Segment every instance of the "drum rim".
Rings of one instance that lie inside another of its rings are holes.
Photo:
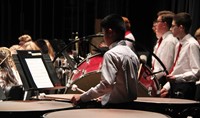
[[[42,100],[30,100],[26,101],[4,101],[3,104],[7,105],[5,104],[9,104],[12,105],[13,102],[13,105],[20,105],[18,106],[23,107],[21,108],[15,109],[13,109],[13,108],[9,110],[8,107],[4,109],[2,109],[1,108],[0,113],[2,112],[3,113],[14,112],[18,113],[23,112],[39,112],[44,111],[44,112],[48,111],[61,110],[73,109],[75,107],[70,103],[68,102],[62,103],[58,101],[54,101],[44,100],[40,101]],[[27,104],[28,105],[32,105],[36,106],[36,107],[30,106],[32,107],[32,109],[28,108]],[[47,105],[45,110],[45,108],[39,108],[39,105],[40,106],[44,106],[42,105]],[[54,109],[53,107],[51,108],[48,107],[50,106],[54,106]],[[52,103],[56,103],[54,104],[48,104],[52,102]],[[59,105],[64,104],[61,106]],[[38,107],[38,108],[39,109],[35,108]],[[34,104],[29,104],[32,103]],[[25,109],[21,109],[23,108],[24,108]],[[23,106],[21,106],[22,104]]]
[[[87,112],[87,111],[92,112],[102,113],[103,111],[107,111],[104,113],[108,113],[106,112],[111,111],[111,113],[109,113],[109,115],[114,114],[115,111],[119,114],[124,111],[124,112],[129,111],[131,111],[127,113],[132,113],[133,116],[136,111],[137,114],[141,113],[140,114],[144,113],[148,113],[149,115],[151,114],[152,116],[152,114],[161,116],[165,117],[164,116],[167,118],[170,118],[168,115],[156,112],[142,110],[124,109],[114,109],[116,108],[109,109],[103,108],[99,109],[95,108],[91,109],[93,108],[90,108],[86,109],[80,109],[64,110],[52,112],[47,113],[43,114],[43,118],[50,116],[48,115],[57,114],[69,112],[70,114],[70,112],[72,113],[76,111]]]
[[[77,66],[80,66],[84,61],[85,63],[86,59],[89,59],[93,57],[98,56],[103,58],[103,55],[101,53],[97,53],[95,54],[89,55],[78,64]]]
[[[177,104],[182,105],[195,104],[199,104],[200,106],[200,102],[193,100],[186,99],[174,98],[168,98],[154,97],[137,97],[137,98],[134,102],[144,103],[155,104]],[[175,101],[182,101],[178,103],[178,102]],[[162,102],[160,101],[157,100],[162,100]],[[154,100],[149,100],[152,99]]]

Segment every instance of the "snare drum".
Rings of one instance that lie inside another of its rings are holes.
[[[67,118],[65,117],[74,118],[87,118],[93,116],[91,117],[98,118],[130,118],[142,118],[146,117],[151,118],[169,118],[169,116],[158,113],[145,111],[138,110],[134,110],[116,109],[78,109],[74,110],[66,110],[54,112],[48,113],[43,115],[44,118]]]
[[[150,97],[138,97],[137,100],[134,101],[134,109],[140,110],[151,111],[160,113],[168,115],[174,118],[185,118],[189,116],[192,116],[196,118],[198,116],[200,116],[200,107],[199,109],[200,104],[199,102],[191,100],[183,99],[172,98],[168,98]]]
[[[92,87],[96,86],[100,81],[101,77],[101,73],[100,70],[102,65],[103,57],[101,54],[94,54],[96,55],[91,55],[89,56],[79,64],[77,69],[73,73],[68,82],[68,85],[71,86],[74,84],[78,86],[77,87],[85,91],[86,91]],[[72,91],[70,87],[69,88],[66,92],[67,93],[74,93],[72,94],[81,93],[77,91]]]

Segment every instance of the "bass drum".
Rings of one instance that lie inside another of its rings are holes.
[[[84,91],[86,91],[95,86],[99,83],[101,78],[101,74],[100,70],[102,65],[103,58],[102,54],[98,53],[97,54],[89,56],[79,64],[77,69],[76,72],[74,72],[68,81],[67,84],[68,87],[65,93],[72,94],[80,94],[81,92],[77,90],[79,89],[73,90],[74,88],[72,87],[76,87]],[[142,65],[141,72],[140,70],[138,81],[138,97],[157,96],[159,89],[159,84],[156,78],[152,79],[153,77],[153,75],[151,69],[146,65]]]
[[[137,74],[139,74],[138,81],[139,81],[138,86],[138,97],[148,97],[150,96],[155,97],[159,95],[160,86],[158,81],[155,75],[154,76],[151,70],[147,65],[141,64],[141,68],[139,73]]]
[[[100,70],[102,65],[103,58],[102,54],[98,53],[97,54],[91,55],[87,57],[80,63],[75,71],[72,75],[67,83],[68,89],[67,88],[66,93],[80,94],[81,92],[77,90],[72,90],[74,85],[84,91],[86,91],[90,89],[90,88],[95,86],[100,82],[101,74]]]

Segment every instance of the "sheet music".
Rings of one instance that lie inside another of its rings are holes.
[[[38,89],[39,88],[47,88],[54,87],[51,81],[47,71],[43,62],[41,58],[25,58],[25,60],[27,64],[31,74],[35,83]]]

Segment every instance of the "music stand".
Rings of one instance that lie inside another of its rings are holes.
[[[2,88],[1,87],[0,85],[0,101],[2,101],[6,99],[6,97],[5,93],[4,93]]]
[[[28,99],[28,92],[34,91],[45,90],[51,90],[65,88],[65,86],[61,86],[61,84],[58,78],[54,66],[53,68],[53,64],[48,54],[42,54],[41,51],[31,50],[17,50],[17,54],[15,54],[13,55],[13,59],[22,81],[24,90],[25,91],[24,100]]]

